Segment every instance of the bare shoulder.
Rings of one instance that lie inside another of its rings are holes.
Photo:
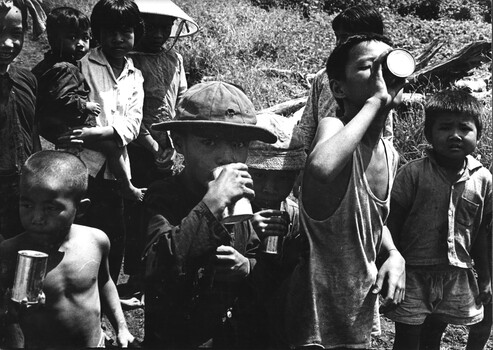
[[[83,225],[73,224],[70,231],[70,237],[71,239],[84,242],[88,244],[95,244],[101,247],[109,247],[110,242],[106,234],[102,230],[95,228]]]

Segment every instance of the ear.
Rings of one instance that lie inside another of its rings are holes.
[[[86,198],[85,198],[81,200],[78,205],[77,208],[76,218],[79,219],[84,216],[84,215],[88,209],[91,204],[90,199]]]
[[[345,94],[344,87],[343,83],[340,81],[335,79],[331,79],[329,82],[330,87],[333,95],[335,99],[341,99],[345,98]]]

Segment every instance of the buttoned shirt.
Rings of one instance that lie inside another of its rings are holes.
[[[128,155],[125,146],[138,136],[142,119],[142,111],[144,98],[143,77],[139,69],[135,68],[131,58],[126,58],[124,67],[119,77],[115,77],[112,68],[100,48],[94,48],[80,62],[80,69],[88,84],[90,91],[88,100],[101,104],[101,112],[96,118],[96,126],[112,126],[114,130],[116,143],[121,147],[125,147],[123,154],[126,166],[126,172],[130,177],[130,165]],[[81,153],[81,157],[88,167],[90,176],[95,176],[100,171],[106,160],[103,153],[88,149],[84,149]],[[106,168],[105,178],[111,179],[115,177]]]
[[[432,152],[428,152],[427,157],[409,162],[400,169],[397,175],[392,192],[392,199],[405,209],[408,213],[400,234],[395,239],[395,243],[409,265],[426,265],[447,264],[463,268],[472,268],[472,260],[470,254],[473,245],[479,235],[488,234],[486,218],[491,221],[492,199],[492,174],[471,156],[467,156],[465,167],[462,174],[458,180],[452,183],[447,179],[445,169],[438,165],[433,156]]]

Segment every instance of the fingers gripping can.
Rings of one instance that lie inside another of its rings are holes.
[[[390,51],[385,58],[383,65],[384,73],[384,77],[399,78],[406,78],[413,74],[416,67],[416,64],[414,58],[410,52],[406,50],[402,49],[395,49]]]
[[[46,273],[48,254],[32,250],[22,250],[18,252],[17,263],[14,282],[11,299],[16,302],[22,302],[27,300],[27,304],[36,304],[38,301],[38,297],[42,290],[44,280]]]
[[[284,242],[284,237],[276,236],[269,236],[264,239],[264,240],[262,244],[262,252],[269,254],[280,254],[282,250],[283,240]],[[284,211],[282,211],[282,217],[289,223],[290,220],[288,212]],[[288,231],[289,229],[289,224],[288,226]]]

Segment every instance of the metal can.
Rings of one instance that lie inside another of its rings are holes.
[[[284,242],[284,237],[280,236],[268,236],[263,240],[262,245],[262,252],[268,254],[280,254],[282,250],[283,240]],[[290,223],[289,213],[285,211],[281,211],[281,216],[288,222],[287,229],[286,235],[289,231]]]
[[[414,58],[410,52],[406,50],[402,49],[393,49],[385,58],[383,66],[384,70],[384,76],[390,76],[394,78],[406,78],[413,74],[416,67],[416,64]]]
[[[11,299],[14,301],[19,303],[27,301],[28,304],[36,304],[38,301],[38,297],[41,293],[46,273],[48,254],[32,250],[22,250],[18,252],[17,263],[14,282]]]

